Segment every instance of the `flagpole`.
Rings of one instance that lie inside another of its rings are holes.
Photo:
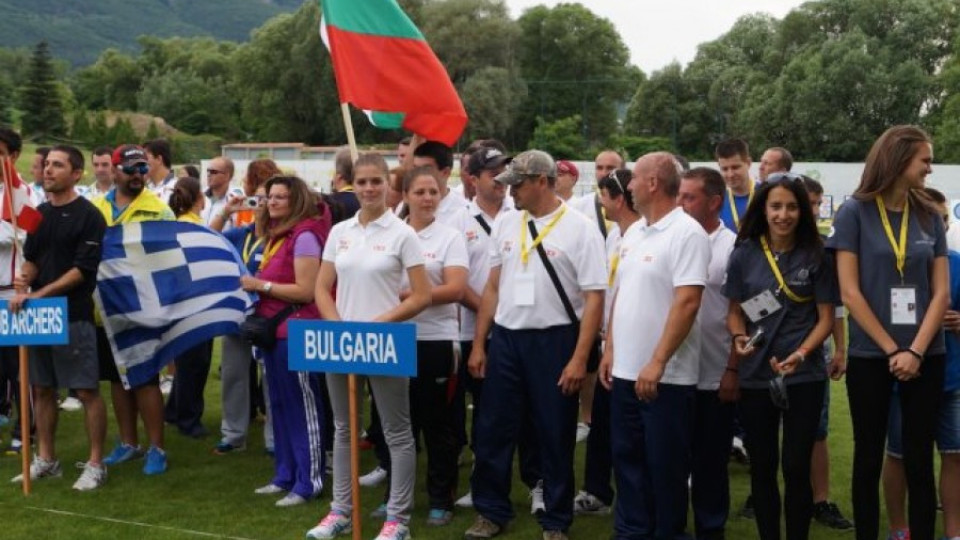
[[[348,103],[344,102],[340,104],[346,133],[351,154],[352,161],[356,161],[358,157],[358,150]]]
[[[31,491],[31,479],[29,474],[31,443],[29,385],[28,354],[26,346],[20,345],[18,349],[20,397],[19,410],[20,417],[21,443],[22,490],[24,495],[29,495]],[[22,243],[20,239],[17,224],[17,216],[13,203],[13,179],[6,176],[7,167],[0,166],[0,171],[4,188],[4,199],[9,209],[14,239],[14,279],[20,268],[19,260],[22,256]],[[5,161],[10,159],[4,157]]]
[[[353,540],[361,540],[362,536],[361,503],[360,497],[359,470],[359,410],[357,402],[357,375],[350,373],[348,378],[350,448],[352,508],[352,528]],[[348,103],[342,101],[341,110],[352,161],[356,161],[358,157],[358,150]]]

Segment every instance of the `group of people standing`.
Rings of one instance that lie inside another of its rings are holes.
[[[256,358],[264,364],[276,474],[255,493],[282,496],[277,506],[299,505],[320,494],[330,448],[333,481],[331,509],[306,536],[323,540],[349,533],[352,525],[347,377],[287,370],[287,321],[292,318],[417,323],[417,378],[369,377],[380,435],[380,464],[389,479],[378,540],[409,539],[419,436],[427,452],[428,525],[450,524],[458,491],[458,455],[467,444],[475,455],[468,500],[478,515],[463,537],[478,540],[499,536],[515,516],[510,494],[514,449],[519,450],[521,475],[534,497],[533,510],[546,540],[565,539],[575,514],[614,512],[614,538],[724,538],[730,505],[727,465],[738,425],[750,459],[751,491],[759,538],[805,539],[817,507],[817,448],[826,438],[829,381],[845,374],[854,436],[853,507],[857,539],[875,539],[880,532],[878,483],[883,475],[892,538],[934,538],[937,501],[933,468],[934,440],[942,453],[941,493],[946,537],[960,537],[960,419],[959,290],[950,288],[960,255],[947,252],[945,197],[924,184],[933,160],[931,139],[916,126],[895,126],[880,136],[868,154],[860,186],[838,211],[829,235],[821,237],[815,201],[823,188],[805,176],[765,169],[758,183],[727,158],[746,149],[744,142],[722,142],[717,152],[720,169],[687,167],[684,159],[664,151],[645,154],[630,168],[611,150],[597,157],[597,191],[576,199],[570,193],[579,175],[574,165],[533,149],[509,158],[498,141],[478,140],[462,155],[460,191],[447,187],[454,155],[447,145],[414,137],[398,169],[390,170],[381,154],[338,155],[335,196],[318,196],[303,181],[264,164],[265,174],[248,173],[243,196],[227,193],[234,165],[222,157],[210,166],[207,193],[195,177],[159,182],[167,201],[146,190],[147,151],[129,144],[110,153],[116,186],[83,203],[74,189],[84,165],[74,148],[56,147],[44,163],[45,225],[26,240],[24,270],[12,280],[14,311],[28,298],[55,295],[90,298],[103,228],[116,223],[176,217],[221,231],[234,243],[251,273],[237,285],[260,296],[256,314],[277,324],[272,343],[253,347],[243,335],[223,338],[224,416],[218,454],[244,448],[249,420],[250,364]],[[173,391],[164,411],[158,379],[128,391],[109,375],[109,349],[69,350],[92,363],[80,379],[58,348],[35,351],[39,453],[30,474],[38,478],[61,474],[52,449],[56,386],[74,387],[85,406],[92,453],[76,489],[92,489],[106,480],[106,468],[145,454],[137,442],[136,415],[142,415],[150,443],[144,473],[166,471],[162,422],[197,436],[211,347],[206,343],[178,359]],[[105,408],[96,389],[101,378],[113,380],[112,399],[120,428],[120,444],[104,458]],[[107,341],[93,323],[93,306],[79,299],[71,304],[71,329],[87,344]],[[582,491],[574,483],[574,451],[584,404],[591,422]],[[61,220],[90,216],[85,227],[62,227]],[[255,202],[253,222],[237,219],[250,200]],[[467,393],[473,396],[472,430],[467,434]],[[66,204],[85,204],[91,212],[67,212]],[[694,527],[688,536],[687,509],[692,504]],[[824,343],[833,335],[836,352],[828,355]]]

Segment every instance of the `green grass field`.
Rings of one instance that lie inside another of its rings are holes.
[[[19,472],[20,459],[0,456],[0,539],[42,538],[57,539],[156,538],[176,540],[202,538],[299,539],[329,507],[328,487],[320,499],[299,507],[284,509],[274,507],[275,497],[253,495],[253,489],[270,481],[273,464],[264,451],[261,421],[254,422],[246,452],[217,457],[210,452],[218,440],[220,383],[215,360],[208,385],[205,424],[214,435],[205,440],[188,439],[171,429],[166,430],[170,469],[165,475],[148,478],[141,473],[142,460],[110,468],[108,482],[102,489],[85,493],[75,492],[70,487],[79,474],[71,465],[86,458],[86,445],[81,412],[61,413],[58,437],[58,452],[65,478],[35,481],[33,494],[24,498],[19,485],[5,482]],[[844,384],[834,382],[831,416],[831,456],[832,496],[846,515],[851,516],[849,485],[852,444]],[[454,523],[441,529],[426,526],[426,495],[420,473],[412,531],[415,539],[458,539],[473,520],[473,511],[458,509]],[[541,537],[536,521],[530,516],[526,491],[517,480],[512,496],[518,516],[501,537],[507,539],[531,539]],[[569,536],[578,539],[605,539],[611,537],[612,517],[577,517]],[[745,499],[749,479],[746,466],[730,464],[733,513]],[[728,525],[728,539],[757,538],[753,521],[732,517]],[[380,502],[383,487],[362,490],[364,516]],[[835,532],[814,523],[811,538],[824,539],[853,534]],[[365,518],[363,538],[375,537],[381,522]],[[374,467],[373,452],[362,453],[363,473]],[[461,493],[467,488],[470,464],[461,467]],[[117,434],[110,411],[109,446]],[[583,445],[578,445],[578,474],[582,474]],[[10,436],[6,429],[3,436],[5,446]]]

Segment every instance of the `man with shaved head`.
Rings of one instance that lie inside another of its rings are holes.
[[[700,339],[697,316],[708,273],[711,246],[704,228],[677,205],[682,169],[672,154],[657,151],[637,159],[629,186],[637,210],[643,218],[623,233],[613,302],[599,375],[604,386],[611,390],[611,442],[617,491],[614,528],[616,538],[679,538],[685,536],[694,406],[699,371]]]

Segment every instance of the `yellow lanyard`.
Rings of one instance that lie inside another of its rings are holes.
[[[527,235],[526,226],[529,215],[525,210],[521,222],[520,240],[521,260],[525,267],[528,262],[530,251],[536,249],[557,224],[560,219],[566,212],[566,204],[563,207],[538,235],[536,239],[534,239],[532,244],[528,250],[527,245]]]
[[[250,258],[263,241],[263,238],[258,238],[253,242],[250,241],[255,239],[255,235],[252,231],[247,236],[243,246],[242,259],[245,264],[249,263]]]
[[[735,227],[739,230],[740,222],[738,210],[736,209],[735,196],[732,190],[728,186],[727,190],[730,208]],[[747,204],[748,208],[754,194],[755,185],[751,179],[750,182],[750,187]]]
[[[262,271],[267,265],[269,261],[275,254],[283,244],[286,238],[279,239],[281,240],[268,244],[267,250],[266,248],[259,266],[259,270]]]
[[[813,300],[812,296],[806,297],[800,296],[793,292],[787,285],[781,273],[776,260],[775,260],[771,251],[769,245],[765,236],[761,236],[761,244],[767,260],[772,271],[778,282],[780,288],[786,295],[790,299],[797,303],[806,303]]]
[[[884,229],[895,255],[896,259],[896,266],[901,278],[901,284],[904,278],[904,269],[906,257],[909,213],[909,199],[905,200],[904,208],[899,235],[899,245],[894,236],[893,231],[889,221],[883,200],[880,196],[876,196],[876,201]]]
[[[612,287],[614,283],[615,278],[618,267],[620,260],[619,247],[611,259],[610,264],[610,269],[608,277],[608,286]]]

